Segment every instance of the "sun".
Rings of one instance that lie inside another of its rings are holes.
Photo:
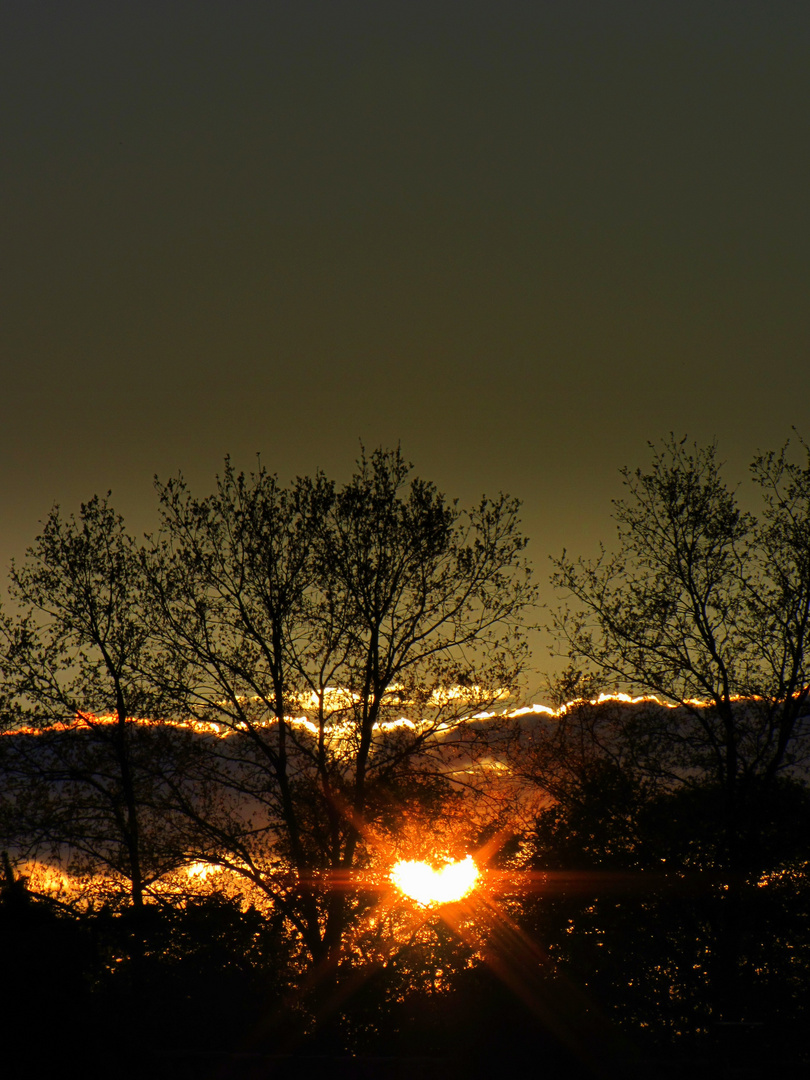
[[[425,862],[415,861],[400,861],[392,869],[390,878],[394,885],[405,895],[424,906],[433,906],[460,900],[471,892],[480,876],[480,872],[471,856],[467,856],[463,861],[447,864],[437,870]]]

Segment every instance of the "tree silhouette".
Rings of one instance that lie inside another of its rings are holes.
[[[207,802],[186,803],[185,810],[207,837],[205,856],[243,875],[285,910],[313,958],[339,962],[347,923],[363,903],[351,890],[325,888],[331,874],[346,875],[374,862],[374,816],[384,813],[385,795],[408,785],[441,786],[449,730],[516,685],[527,654],[519,619],[534,597],[515,501],[501,497],[464,512],[427,482],[413,478],[400,452],[379,450],[360,459],[355,476],[339,490],[321,475],[283,487],[262,467],[249,476],[236,473],[228,462],[214,494],[196,500],[181,479],[159,486],[163,526],[146,561],[161,653],[162,684],[181,714],[219,725],[228,738],[209,737],[198,763],[199,789],[212,793]]]
[[[628,497],[613,503],[618,532],[616,551],[603,551],[596,561],[573,560],[565,553],[555,564],[554,584],[571,598],[553,620],[572,663],[624,688],[654,694],[680,708],[651,710],[645,736],[650,753],[648,765],[675,784],[711,783],[722,795],[720,862],[742,870],[760,848],[756,838],[763,807],[778,776],[805,763],[810,732],[810,450],[802,443],[805,463],[791,460],[787,446],[778,454],[758,455],[752,466],[753,479],[762,492],[763,506],[760,516],[740,508],[736,494],[723,480],[715,446],[691,449],[672,438],[653,453],[651,471],[623,472]]]
[[[166,869],[164,842],[167,832],[166,807],[160,805],[158,774],[169,767],[170,756],[156,732],[138,726],[136,719],[155,715],[158,700],[144,672],[150,640],[142,609],[142,575],[139,555],[121,520],[105,498],[96,497],[82,506],[78,516],[65,517],[54,507],[22,563],[12,567],[10,593],[18,614],[4,617],[0,626],[8,722],[24,730],[4,740],[7,811],[17,844],[24,838],[32,851],[41,851],[79,871],[104,869],[125,880],[132,906],[143,909],[145,888]],[[63,737],[64,728],[74,728],[70,738]]]
[[[762,499],[759,514],[740,508],[737,493],[725,483],[715,446],[691,448],[672,437],[654,452],[650,471],[623,471],[627,495],[613,504],[618,533],[615,549],[590,562],[563,557],[555,561],[554,584],[569,596],[553,622],[566,647],[572,670],[597,681],[661,699],[624,711],[609,747],[591,742],[599,783],[595,792],[582,782],[579,803],[571,798],[541,820],[538,835],[547,859],[558,845],[568,856],[619,857],[626,865],[651,866],[682,874],[702,870],[715,873],[680,919],[670,901],[651,905],[671,941],[670,958],[647,959],[648,967],[666,971],[677,995],[694,1002],[693,1021],[677,1020],[710,1031],[713,1023],[751,1021],[768,968],[749,963],[757,951],[779,953],[782,936],[777,924],[753,917],[764,908],[761,891],[784,872],[805,879],[807,831],[796,823],[807,820],[806,771],[810,723],[810,449],[801,441],[798,460],[788,443],[779,453],[757,455],[750,469]],[[690,970],[701,972],[702,984],[688,986],[682,976]],[[607,824],[618,808],[619,834],[611,836]],[[696,941],[702,955],[686,959]],[[784,925],[797,925],[785,907]],[[632,796],[622,812],[622,793]],[[571,924],[584,926],[582,913]]]

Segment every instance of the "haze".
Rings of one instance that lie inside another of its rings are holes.
[[[339,479],[349,474],[360,445],[401,445],[419,473],[465,501],[502,489],[523,498],[534,563],[545,580],[547,554],[589,549],[610,533],[609,500],[620,493],[619,466],[644,463],[647,442],[672,430],[705,441],[717,436],[732,475],[741,475],[755,448],[777,446],[804,419],[808,386],[808,139],[810,9],[804,2],[651,2],[354,3],[50,3],[5,3],[0,19],[3,281],[0,290],[0,489],[4,511],[0,562],[20,556],[54,501],[68,510],[107,488],[135,532],[154,524],[151,477],[183,471],[203,493],[228,452],[247,469],[257,451],[284,479],[322,467]]]

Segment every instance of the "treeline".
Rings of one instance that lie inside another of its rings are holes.
[[[0,823],[7,852],[1,917],[8,976],[20,985],[16,1022],[32,1041],[42,1020],[27,1002],[46,976],[93,1025],[100,1065],[121,1039],[170,1075],[283,1071],[290,1055],[443,1056],[467,1076],[534,1059],[575,1075],[628,1075],[649,1057],[759,1073],[761,1057],[800,1062],[808,956],[808,629],[810,625],[810,457],[804,445],[757,457],[751,469],[763,502],[758,515],[741,508],[714,450],[671,440],[654,450],[650,471],[626,472],[627,497],[615,504],[617,542],[595,562],[558,559],[554,578],[563,602],[550,621],[569,666],[547,689],[563,709],[553,721],[509,720],[527,665],[525,628],[539,610],[515,501],[503,496],[464,510],[410,471],[398,450],[362,455],[352,479],[340,487],[321,474],[283,486],[262,467],[247,476],[227,465],[212,494],[196,499],[181,478],[157,485],[161,527],[139,543],[103,497],[67,517],[56,508],[11,578],[8,612],[2,619],[3,736],[0,740]],[[386,871],[397,858],[458,858],[471,852],[490,869],[484,885],[463,904],[420,910],[385,893]],[[20,870],[38,859],[104,888],[95,895],[37,894]],[[616,688],[648,696],[634,705],[597,697]],[[76,1016],[69,1006],[50,1022],[68,1039]],[[212,875],[204,886],[181,873],[194,863]],[[201,1021],[213,1001],[216,1024]]]
[[[279,902],[279,868],[303,879],[326,870],[349,871],[368,857],[363,835],[393,797],[426,805],[444,782],[434,736],[516,687],[527,653],[520,619],[535,599],[514,500],[502,497],[463,511],[411,472],[398,450],[361,457],[355,476],[339,489],[322,474],[283,487],[263,468],[247,477],[227,465],[213,495],[196,499],[180,478],[158,486],[161,529],[139,545],[105,498],[95,498],[68,518],[55,508],[21,564],[12,568],[10,594],[16,612],[2,621],[6,729],[36,730],[47,743],[11,755],[8,819],[29,822],[29,844],[61,846],[88,869],[105,868],[126,882],[132,907],[143,908],[150,890],[171,867],[200,859],[227,867]],[[313,962],[341,949],[346,899],[336,895],[324,911],[309,891],[294,888],[288,911]],[[48,737],[78,720],[82,731],[70,740]],[[211,732],[205,740],[182,738],[183,723]]]

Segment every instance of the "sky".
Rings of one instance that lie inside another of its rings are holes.
[[[503,490],[523,499],[523,522],[546,603],[551,555],[590,552],[613,535],[610,500],[621,495],[620,468],[648,462],[648,444],[672,431],[703,443],[717,439],[731,480],[742,479],[755,450],[781,446],[794,425],[809,438],[810,342],[810,7],[805,0],[402,0],[221,0],[5,0],[0,10],[0,497],[0,567],[21,556],[54,502],[68,512],[107,489],[136,534],[156,524],[152,478],[184,473],[196,493],[208,492],[226,453],[247,470],[257,454],[284,480],[322,468],[339,481],[349,476],[360,447],[401,446],[418,473],[464,504]],[[547,668],[546,639],[535,637],[535,664]]]

